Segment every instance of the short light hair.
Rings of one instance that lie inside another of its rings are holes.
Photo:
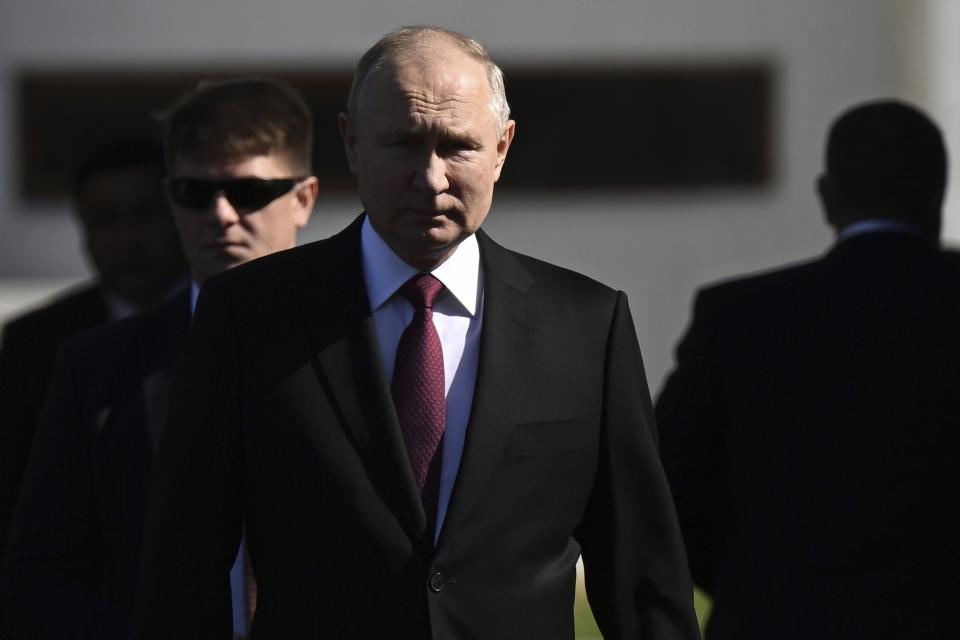
[[[383,69],[389,62],[395,61],[405,53],[422,49],[439,39],[454,45],[462,51],[485,66],[491,95],[491,108],[501,134],[505,129],[510,116],[510,109],[506,97],[505,84],[503,71],[492,59],[484,46],[477,41],[461,33],[435,26],[427,26],[420,25],[402,27],[384,36],[362,55],[354,74],[347,104],[348,113],[355,117],[358,111],[359,95],[366,79],[375,71]]]
[[[293,170],[304,175],[311,173],[313,143],[312,115],[302,96],[287,83],[272,78],[258,77],[245,77],[221,81],[203,81],[176,102],[174,106],[160,116],[163,132],[164,151],[168,166],[172,173],[176,160],[183,158],[215,163],[259,155],[279,154],[289,162]]]

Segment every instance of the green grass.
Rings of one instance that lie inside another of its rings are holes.
[[[575,631],[577,640],[589,640],[602,638],[588,603],[584,587],[582,567],[578,563],[576,597],[574,607]],[[708,619],[712,604],[708,596],[699,590],[694,591],[694,604],[702,632],[707,619]]]

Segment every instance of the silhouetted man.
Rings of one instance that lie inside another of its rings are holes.
[[[244,521],[260,596],[251,636],[259,638],[475,638],[572,639],[576,558],[583,553],[589,599],[606,638],[697,638],[691,587],[669,491],[657,455],[652,409],[626,296],[579,275],[504,249],[481,232],[514,132],[499,70],[476,40],[438,28],[408,28],[387,35],[361,58],[340,128],[366,213],[344,231],[325,240],[248,264],[208,281],[174,387],[171,415],[157,454],[147,526],[135,638],[225,638],[230,633],[226,573]]]
[[[13,638],[130,638],[149,470],[168,406],[169,383],[188,330],[197,289],[206,279],[236,265],[294,246],[298,230],[308,222],[317,192],[317,179],[311,176],[312,128],[310,112],[300,97],[287,86],[270,80],[251,79],[201,85],[177,104],[165,117],[165,147],[170,173],[167,190],[193,278],[193,288],[142,315],[81,334],[65,343],[29,462],[3,568],[0,594]],[[243,563],[238,562],[231,577],[235,636],[246,635],[247,592]]]
[[[174,224],[163,193],[164,160],[159,143],[147,139],[116,139],[93,151],[78,169],[73,197],[87,255],[97,275],[95,281],[68,292],[45,306],[10,321],[4,328],[0,346],[0,549],[2,553],[34,431],[52,377],[57,349],[63,340],[87,328],[127,316],[159,302],[186,286],[185,266]]]
[[[677,364],[656,405],[663,459],[673,490],[695,581],[714,597],[715,608],[705,636],[710,639],[953,638],[960,627],[960,554],[956,553],[960,519],[960,265],[957,254],[939,249],[940,211],[946,181],[946,153],[938,128],[918,110],[899,102],[883,101],[860,105],[843,114],[831,127],[826,150],[826,170],[817,183],[828,221],[837,231],[837,244],[821,259],[706,288],[697,295],[691,326],[677,349]]]

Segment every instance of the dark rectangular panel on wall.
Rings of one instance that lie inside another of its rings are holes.
[[[287,71],[272,69],[241,70],[233,71],[201,69],[185,71],[89,71],[49,70],[24,72],[18,79],[18,98],[20,181],[22,197],[33,200],[62,198],[69,193],[73,173],[79,161],[92,149],[111,137],[134,135],[159,136],[159,115],[202,80],[218,80],[250,75],[275,77],[288,81],[303,93],[314,114],[314,164],[317,175],[321,176],[324,191],[351,189],[353,182],[345,163],[335,115],[342,110],[350,84],[350,72],[342,70]]]
[[[761,63],[720,65],[658,65],[517,69],[507,77],[508,96],[519,131],[504,173],[505,184],[515,182],[529,188],[558,189],[645,189],[684,190],[714,186],[763,187],[771,180],[773,80],[772,67]]]
[[[774,66],[762,62],[584,65],[507,66],[508,97],[518,128],[499,190],[629,190],[687,191],[707,187],[764,188],[773,177]],[[279,77],[302,91],[315,116],[315,167],[325,193],[353,189],[337,129],[336,114],[343,110],[350,83],[350,69],[260,69],[127,70],[86,70],[50,69],[22,71],[17,80],[17,151],[14,160],[20,172],[20,196],[31,201],[62,198],[69,193],[72,173],[82,155],[112,135],[157,134],[156,116],[201,79],[220,79],[249,74]]]

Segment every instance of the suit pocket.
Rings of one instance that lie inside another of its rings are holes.
[[[587,445],[590,440],[587,424],[582,420],[578,419],[561,420],[523,423],[516,425],[504,450],[507,453],[519,453],[541,451],[555,451],[581,448]]]

